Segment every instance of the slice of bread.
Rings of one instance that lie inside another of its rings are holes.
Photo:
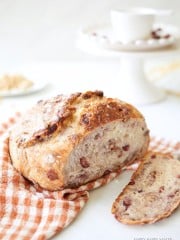
[[[123,223],[128,224],[138,224],[153,223],[159,220],[167,217],[179,206],[180,202],[180,161],[173,158],[166,154],[151,152],[149,152],[144,158],[142,162],[138,168],[134,173],[131,178],[130,182],[128,184],[117,198],[113,204],[112,208],[112,212],[117,220]]]

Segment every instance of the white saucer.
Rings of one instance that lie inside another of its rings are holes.
[[[150,37],[149,39],[145,40],[137,40],[133,42],[122,43],[122,42],[115,40],[113,35],[113,31],[110,25],[103,23],[105,24],[97,24],[83,28],[80,32],[80,36],[81,40],[90,42],[102,48],[107,49],[119,51],[143,51],[154,50],[164,48],[172,45],[175,44],[176,40],[179,36],[178,29],[177,27],[171,25],[159,24],[154,24],[152,31],[156,30],[160,28],[161,30],[159,34],[159,39],[157,39]]]

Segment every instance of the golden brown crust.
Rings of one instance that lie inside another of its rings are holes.
[[[105,101],[107,102],[100,103],[93,107],[89,106],[82,114],[80,119],[80,123],[85,129],[90,130],[91,130],[102,124],[106,124],[107,123],[115,120],[120,119],[124,122],[128,120],[130,117],[133,118],[138,116],[137,112],[133,112],[131,106],[127,104],[121,103],[110,98],[109,98]]]
[[[112,206],[111,212],[114,214],[116,219],[121,222],[125,224],[134,225],[138,225],[149,224],[154,223],[171,215],[174,210],[180,205],[180,199],[170,208],[165,212],[162,214],[156,215],[155,217],[147,219],[137,219],[139,220],[131,219],[128,218],[128,219],[121,217],[118,213],[118,206],[120,201],[125,194],[128,193],[129,189],[129,186],[134,185],[137,177],[142,174],[144,167],[145,164],[149,165],[148,164],[148,162],[145,163],[146,160],[148,156],[151,156],[152,159],[156,157],[154,156],[161,156],[168,159],[171,159],[172,157],[169,153],[165,154],[158,152],[148,152],[141,161],[140,165],[139,166],[135,172],[133,174],[129,182],[124,188],[117,198],[115,200]]]
[[[103,91],[95,90],[97,91],[92,92],[94,91],[88,91],[84,93],[81,93],[81,98],[84,99],[88,99],[94,97],[98,97],[102,98],[104,95]]]
[[[76,93],[69,96],[59,95],[51,99],[45,100],[46,101],[41,100],[27,113],[24,119],[22,119],[21,125],[23,129],[21,136],[18,141],[18,145],[25,147],[34,145],[37,142],[41,142],[54,134],[61,131],[64,126],[65,122],[71,119],[75,110],[77,110],[73,106],[73,102],[82,94]],[[38,117],[38,122],[36,121]]]
[[[122,119],[120,120],[125,121],[131,118],[138,117],[142,117],[141,114],[130,105],[120,101],[109,98],[105,98],[102,91],[90,91],[83,93],[77,93],[69,95],[70,96],[59,95],[51,99],[45,100],[46,101],[41,100],[27,113],[24,119],[22,119],[21,126],[22,130],[19,138],[17,141],[19,147],[27,147],[43,141],[59,133],[68,126],[70,122],[73,122],[76,111],[77,105],[81,103],[82,110],[80,113],[80,123],[84,128],[85,130],[89,131],[93,129],[102,124],[104,124],[117,119]]]

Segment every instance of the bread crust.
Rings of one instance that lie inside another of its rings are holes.
[[[132,190],[128,189],[133,185],[134,185],[138,177],[143,174],[143,172],[145,168],[145,164],[147,164],[147,169],[148,167],[148,159],[150,158],[154,160],[155,156],[154,158],[155,155],[157,160],[158,157],[169,159],[169,161],[172,161],[172,165],[174,163],[172,159],[174,158],[169,154],[165,154],[158,152],[148,152],[144,157],[141,162],[139,166],[135,172],[133,174],[129,182],[124,188],[123,190],[115,200],[112,206],[111,212],[114,214],[115,218],[122,223],[130,225],[134,225],[151,224],[156,222],[162,219],[166,218],[171,215],[174,210],[180,205],[180,195],[177,201],[170,207],[172,208],[167,208],[167,211],[164,211],[163,213],[153,217],[153,218],[144,217],[144,220],[143,218],[135,220],[136,219],[131,219],[121,216],[118,211],[119,207],[119,202],[126,197],[127,194]],[[179,194],[180,192],[180,187],[179,190],[177,193],[174,194]],[[179,166],[179,172],[180,170],[180,164]],[[177,161],[179,164],[178,160],[174,160]],[[180,175],[177,176],[180,178]]]
[[[93,92],[89,91],[84,93],[77,93],[69,95],[70,96],[59,95],[51,99],[38,101],[36,105],[26,113],[25,117],[21,123],[22,130],[18,140],[18,146],[28,147],[45,140],[51,136],[59,133],[75,120],[75,116],[76,110],[78,105],[81,105],[82,110],[80,116],[79,124],[83,127],[85,131],[90,131],[102,124],[104,124],[117,119],[122,119],[120,120],[125,121],[130,118],[143,117],[140,113],[130,105],[117,100],[118,99],[106,98],[103,97],[103,92],[99,91]],[[41,119],[40,123],[37,122],[37,118]]]
[[[128,121],[131,119],[140,119],[144,123],[144,119],[141,113],[134,107],[117,99],[108,98],[104,97],[102,91],[90,91],[83,93],[76,93],[68,96],[60,95],[51,99],[39,101],[35,106],[22,116],[21,120],[15,126],[10,133],[9,142],[10,154],[14,167],[27,178],[35,183],[39,184],[44,188],[51,190],[57,190],[64,187],[64,175],[63,170],[67,162],[68,156],[79,143],[90,133],[96,128],[108,123],[118,120],[124,122]],[[146,141],[143,151],[146,151],[149,141],[149,133],[146,129]]]

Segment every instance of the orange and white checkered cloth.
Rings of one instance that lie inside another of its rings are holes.
[[[21,240],[42,240],[50,238],[61,231],[73,221],[89,199],[89,191],[99,187],[108,183],[116,177],[121,172],[111,173],[97,180],[75,189],[67,189],[60,191],[51,192],[36,188],[27,180],[20,175],[13,167],[10,160],[8,150],[8,130],[15,122],[19,115],[18,112],[15,117],[8,120],[0,125],[0,205],[0,240],[12,240],[16,239]],[[151,150],[166,152],[180,151],[180,143],[171,143],[161,139],[152,138],[150,146]]]

